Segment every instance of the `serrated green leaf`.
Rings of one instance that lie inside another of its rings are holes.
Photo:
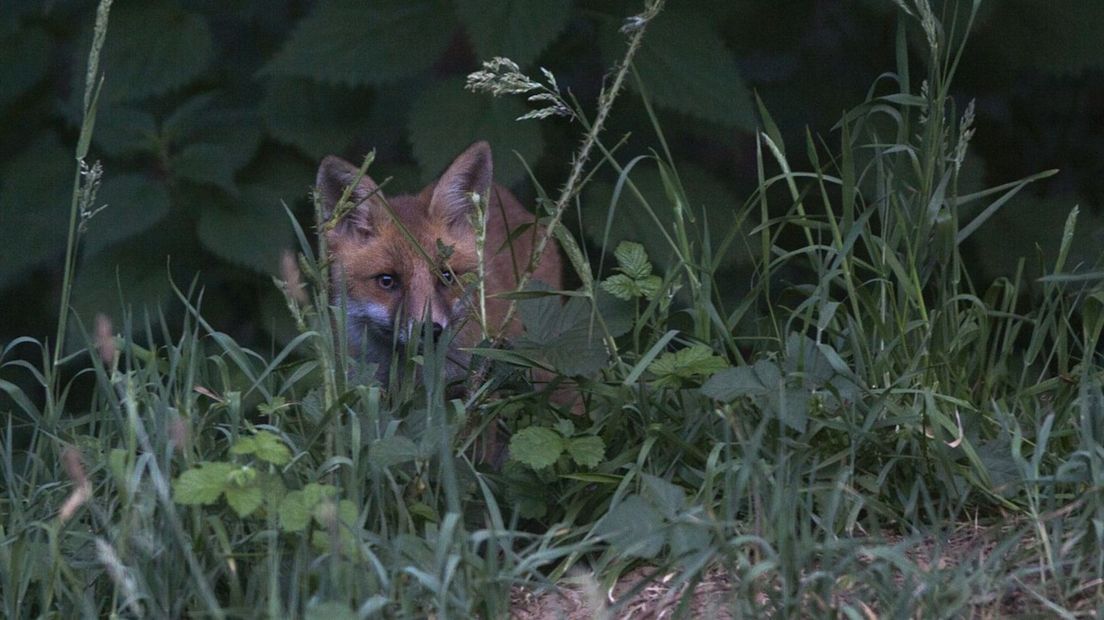
[[[232,160],[227,157],[227,153],[219,145],[205,144],[194,144],[186,146],[173,157],[170,165],[172,173],[175,177],[196,183],[215,186],[230,193],[235,193],[234,175],[235,171]]]
[[[357,620],[360,616],[345,603],[335,602],[330,602],[316,603],[308,605],[305,615],[306,620]]]
[[[725,359],[714,354],[713,350],[706,345],[699,343],[675,352],[665,352],[652,362],[648,369],[657,378],[655,382],[656,386],[678,388],[689,380],[709,376],[729,367]]]
[[[206,205],[201,213],[197,229],[200,240],[205,247],[217,255],[233,263],[246,266],[265,273],[274,273],[284,250],[293,246],[293,234],[286,215],[281,206],[279,200],[264,188],[243,185],[240,189],[241,199],[232,203],[221,201]]]
[[[40,82],[46,75],[49,65],[51,40],[48,34],[39,28],[26,27],[0,38],[0,90],[0,108],[7,105]]]
[[[267,66],[266,71],[280,75],[303,77],[352,86],[384,83],[429,69],[445,50],[452,39],[455,26],[454,18],[448,5],[440,0],[375,0],[369,3],[352,0],[329,0],[318,4],[313,12],[299,22],[285,46]]]
[[[28,148],[7,163],[0,178],[0,246],[3,250],[3,258],[0,262],[0,288],[6,286],[35,266],[64,253],[72,178],[74,165],[72,150],[62,148],[54,133],[45,133]]]
[[[303,491],[293,491],[286,494],[279,503],[278,514],[279,523],[282,530],[286,532],[295,532],[304,530],[309,525],[314,505]]]
[[[245,517],[253,513],[262,504],[264,496],[261,487],[255,484],[244,486],[229,484],[224,490],[227,502],[239,517]]]
[[[566,444],[566,448],[569,455],[578,465],[585,467],[597,467],[601,462],[605,454],[605,445],[603,440],[597,436],[583,436],[569,439]]]
[[[652,274],[653,269],[643,245],[632,241],[622,241],[616,248],[614,253],[621,271],[629,278],[633,280],[640,280],[646,278]]]
[[[479,59],[488,60],[496,56],[508,57],[523,67],[529,64],[565,27],[570,16],[571,0],[457,0],[458,17],[468,33]]]
[[[765,394],[768,388],[762,383],[752,368],[748,366],[741,366],[721,370],[705,382],[701,389],[702,393],[712,399],[725,402],[729,402],[743,396],[752,396]]]
[[[85,238],[85,259],[92,257],[110,245],[143,232],[154,226],[168,214],[170,209],[170,197],[167,187],[161,182],[141,174],[108,175],[97,196],[99,204],[107,206],[89,222]]]
[[[319,159],[328,154],[342,151],[352,140],[366,132],[370,109],[371,94],[365,89],[351,89],[343,86],[320,84],[312,80],[302,79],[277,78],[269,82],[259,106],[260,113],[268,130],[275,139],[298,148],[313,159]]]
[[[511,438],[509,446],[511,458],[535,469],[540,469],[550,466],[556,462],[564,450],[564,438],[552,429],[534,426],[523,429],[517,433]]]
[[[650,23],[640,50],[634,63],[649,95],[659,105],[730,127],[736,127],[750,132],[755,130],[756,122],[751,95],[740,74],[734,54],[723,41],[708,15],[696,11],[672,9],[662,13]]]
[[[214,55],[214,44],[209,26],[201,16],[183,10],[178,3],[164,0],[150,0],[142,2],[121,3],[111,11],[110,32],[103,47],[100,63],[105,79],[100,101],[104,103],[138,100],[165,93],[189,83],[207,68]],[[74,78],[83,81],[86,75],[83,68]],[[79,48],[81,54],[86,53],[88,46],[82,44]]]
[[[221,462],[206,462],[193,469],[183,472],[173,483],[173,491],[174,501],[181,504],[190,505],[207,505],[215,502],[228,486],[228,476],[237,469],[233,464]]]
[[[494,151],[494,179],[504,185],[511,185],[527,177],[525,169],[518,160],[514,150],[532,167],[543,151],[543,141],[539,125],[532,123],[521,123],[514,120],[527,111],[526,106],[515,98],[493,98],[483,95],[477,95],[464,90],[462,79],[450,79],[428,88],[410,109],[409,134],[414,156],[421,166],[423,179],[427,181],[437,177],[458,154],[477,140],[488,140]]]
[[[575,433],[575,424],[569,419],[564,418],[556,421],[554,425],[554,430],[564,437],[572,437]],[[499,414],[501,417],[502,413]]]
[[[526,330],[526,334],[515,343],[515,351],[540,358],[562,374],[575,376],[592,374],[605,367],[608,361],[608,354],[597,322],[591,319],[592,304],[587,298],[573,297],[561,304],[559,296],[543,296],[520,300],[518,307],[518,313]],[[547,290],[541,285],[532,285],[533,290]]]
[[[1104,3],[1096,2],[1071,3],[1060,8],[1028,0],[1008,0],[997,4],[985,29],[990,49],[1011,66],[1030,66],[1060,75],[1075,75],[1089,69],[1104,67],[1104,47],[1100,43],[1101,26],[1104,22]]]
[[[283,465],[290,461],[291,456],[290,451],[279,437],[267,431],[259,431],[256,435],[249,437],[241,437],[231,448],[231,454],[247,455],[252,453],[259,459],[277,465]]]
[[[629,557],[652,558],[659,554],[665,541],[663,533],[663,521],[659,512],[639,495],[632,495],[610,509],[595,528],[595,534],[609,541],[611,547],[617,549],[619,553]]]
[[[419,454],[418,446],[410,439],[404,436],[395,435],[373,442],[369,450],[369,460],[380,467],[387,467],[411,461],[417,458]]]
[[[641,293],[640,288],[635,281],[628,276],[623,274],[615,274],[601,282],[602,289],[614,296],[623,300],[628,301],[640,296]]]
[[[649,260],[661,273],[677,264],[673,249],[660,230],[665,227],[673,239],[673,207],[656,164],[643,161],[633,169],[629,177],[654,212],[658,222],[648,214],[636,193],[624,188],[616,205],[608,239],[604,237],[614,185],[598,181],[590,183],[583,193],[582,225],[584,233],[591,239],[605,248],[617,248],[622,241],[638,242],[642,245]],[[686,191],[689,203],[686,207],[694,214],[696,222],[685,222],[692,235],[701,238],[707,235],[717,244],[731,224],[738,201],[728,186],[709,172],[692,164],[684,164],[679,166],[679,173]],[[731,249],[725,258],[726,266],[750,261],[745,252]]]
[[[158,147],[158,128],[153,115],[145,111],[122,105],[102,106],[98,109],[95,128],[92,139],[95,145],[109,156],[116,157],[142,153],[151,153]]]
[[[662,516],[669,520],[675,519],[679,513],[686,508],[686,493],[681,487],[665,479],[649,474],[642,474],[643,487],[641,496],[657,509]]]

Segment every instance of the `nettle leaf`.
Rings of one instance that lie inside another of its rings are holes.
[[[511,458],[534,469],[541,469],[553,465],[558,459],[565,449],[564,438],[552,429],[534,426],[523,429],[514,435],[510,440],[509,447]]]
[[[561,305],[559,297],[554,295],[520,300],[518,314],[526,328],[526,334],[515,343],[515,350],[520,353],[534,354],[543,359],[557,371],[566,375],[589,375],[605,367],[608,362],[608,354],[597,322],[591,320],[591,302],[585,298],[573,297]]]
[[[172,483],[174,499],[177,503],[188,505],[206,505],[214,503],[229,485],[229,476],[238,468],[231,463],[217,462],[206,462],[193,469],[184,472]]]
[[[0,107],[6,106],[40,82],[46,75],[50,60],[51,39],[48,34],[39,28],[27,27],[0,38],[0,103]]]
[[[159,138],[157,124],[152,114],[123,105],[106,105],[98,109],[93,136],[93,143],[110,157],[121,157],[141,153],[152,153],[157,147]]]
[[[201,213],[197,229],[200,240],[207,249],[228,261],[267,273],[275,272],[283,249],[293,247],[293,234],[285,213],[280,204],[280,198],[271,194],[267,188],[243,185],[240,189],[240,201],[216,201],[205,206]]]
[[[505,56],[524,67],[536,58],[539,53],[561,33],[566,26],[571,13],[571,0],[456,0],[459,17],[473,43],[477,56],[481,59],[489,59],[496,56]]]
[[[415,460],[419,455],[418,447],[412,440],[404,436],[395,435],[373,442],[369,451],[369,460],[380,467],[387,467]]]
[[[734,53],[724,43],[708,14],[683,10],[671,10],[663,12],[650,23],[639,52],[634,63],[649,95],[658,105],[730,127],[735,127],[751,132],[757,128],[751,94],[740,74]]]
[[[444,0],[374,0],[370,2],[355,0],[330,0],[319,3],[313,12],[299,22],[287,43],[265,69],[273,74],[309,78],[352,86],[384,83],[429,69],[445,51],[453,36],[455,24],[452,12]]]
[[[100,102],[132,101],[163,94],[187,84],[205,70],[213,57],[214,45],[209,25],[201,16],[183,10],[178,3],[164,0],[122,3],[111,12],[110,30],[101,55],[100,66],[106,76]],[[75,77],[82,84],[77,93],[83,93],[84,67]],[[82,55],[88,48],[86,44],[77,48]]]
[[[1104,67],[1104,47],[1100,43],[1101,24],[1104,24],[1104,3],[1096,2],[1071,3],[1058,9],[1047,4],[1023,0],[1008,0],[999,4],[999,10],[994,10],[986,29],[992,52],[1001,56],[1011,65],[1030,66],[1061,75],[1078,74],[1088,69]],[[1007,41],[1016,41],[1015,45],[1008,45]]]
[[[757,396],[765,394],[769,388],[764,384],[756,370],[750,366],[740,366],[722,370],[713,375],[700,389],[703,394],[713,399],[725,402],[730,402],[740,397]],[[756,366],[762,364],[777,367],[773,362],[765,361],[759,361]]]
[[[309,525],[314,506],[303,491],[291,491],[280,501],[277,513],[280,526],[283,531],[290,532],[302,531]]]
[[[610,509],[595,528],[595,534],[609,541],[610,545],[628,557],[651,558],[659,554],[665,541],[663,517],[652,504],[639,495],[632,495]]]
[[[107,206],[90,221],[85,237],[85,258],[94,256],[108,246],[121,240],[132,237],[151,228],[164,218],[170,211],[170,197],[167,187],[162,183],[142,174],[107,175],[97,196],[99,204]]]
[[[0,262],[0,288],[9,284],[35,266],[64,252],[69,203],[74,165],[72,150],[64,148],[52,133],[48,133],[8,163],[0,177],[0,246],[3,250],[3,258]]]
[[[344,86],[323,84],[307,79],[276,78],[270,81],[259,105],[260,113],[269,132],[276,140],[294,146],[313,159],[319,159],[328,154],[342,151],[355,137],[366,132],[372,98],[367,89],[352,89]]]
[[[593,468],[598,466],[604,457],[605,453],[605,445],[603,440],[597,436],[583,436],[569,439],[566,444],[567,453],[575,463],[581,466]]]
[[[543,152],[544,145],[539,125],[532,123],[519,122],[514,120],[528,110],[517,98],[494,98],[465,91],[462,79],[450,79],[428,88],[410,109],[409,130],[413,153],[421,166],[423,180],[428,181],[439,175],[458,154],[477,140],[487,140],[494,148],[494,176],[496,181],[504,185],[512,185],[527,177],[524,166],[518,161],[517,153],[532,166]]]
[[[661,387],[678,388],[693,379],[709,376],[728,367],[727,361],[723,358],[714,354],[713,350],[706,345],[700,343],[674,352],[665,352],[649,365],[648,370],[656,376],[655,385]]]
[[[258,485],[254,484],[244,485],[228,484],[224,491],[226,496],[227,502],[239,517],[245,517],[257,510],[263,502],[264,497],[262,488]]]
[[[656,220],[649,214],[640,198],[626,187],[613,207],[613,215],[607,238],[606,232],[614,186],[604,182],[592,182],[583,192],[582,224],[584,233],[604,248],[618,248],[623,241],[631,241],[642,245],[648,260],[658,266],[658,271],[663,272],[676,264],[673,248],[661,232],[664,227],[673,236],[673,203],[664,185],[662,176],[654,162],[642,162],[633,169],[630,178],[654,213]],[[692,239],[707,234],[717,243],[728,232],[738,201],[729,187],[714,175],[697,166],[688,164],[679,166],[679,174],[685,188],[689,203],[686,207],[694,216],[695,222],[686,221]],[[746,259],[734,249],[724,258],[729,265]]]
[[[279,503],[278,514],[281,529],[289,532],[305,530],[313,516],[315,509],[322,501],[335,496],[337,491],[335,486],[315,483],[309,483],[301,490],[288,492]]]
[[[231,448],[230,453],[240,455],[246,455],[253,454],[259,459],[277,465],[283,465],[291,460],[291,452],[279,437],[268,431],[259,431],[255,436],[240,438]]]

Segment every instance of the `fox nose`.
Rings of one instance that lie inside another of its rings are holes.
[[[439,323],[435,322],[433,324],[433,338],[434,342],[438,342],[444,330],[443,326]]]

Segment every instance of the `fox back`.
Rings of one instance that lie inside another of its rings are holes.
[[[477,237],[473,224],[474,194],[488,198],[484,261],[487,332],[515,337],[522,329],[515,319],[503,325],[509,302],[493,295],[515,289],[533,251],[535,239],[545,231],[537,225],[511,237],[511,232],[536,220],[507,189],[492,182],[492,154],[487,142],[476,142],[457,157],[439,179],[415,194],[384,198],[377,185],[365,175],[352,188],[349,201],[354,205],[327,234],[335,297],[344,296],[348,337],[352,352],[368,362],[379,362],[379,379],[385,380],[396,345],[406,343],[419,323],[430,323],[435,337],[452,332],[447,379],[454,380],[464,375],[468,359],[458,349],[476,344],[482,336],[473,285],[464,287],[478,271]],[[356,181],[357,167],[331,155],[321,162],[316,183],[326,220],[330,219],[344,190]],[[556,289],[562,288],[562,259],[554,241],[547,243],[533,276]]]

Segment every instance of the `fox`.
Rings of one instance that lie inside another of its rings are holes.
[[[522,326],[516,316],[507,321],[509,301],[496,295],[515,290],[532,254],[537,236],[547,232],[507,188],[494,182],[492,150],[486,141],[477,141],[459,154],[439,177],[415,194],[385,198],[377,184],[366,174],[357,181],[358,167],[332,154],[323,159],[317,172],[316,187],[325,221],[330,221],[343,193],[351,186],[352,209],[324,233],[329,254],[333,296],[344,304],[349,351],[363,361],[378,363],[376,378],[385,383],[397,348],[420,335],[419,325],[430,326],[435,340],[450,332],[445,380],[453,384],[468,375],[470,358],[462,349],[476,345],[484,337],[471,290],[462,285],[478,273],[477,235],[473,219],[476,196],[487,197],[483,279],[487,333],[512,339],[521,334]],[[536,263],[533,277],[557,291],[563,288],[563,259],[555,239],[549,239]],[[522,226],[532,227],[519,234],[510,234]]]

